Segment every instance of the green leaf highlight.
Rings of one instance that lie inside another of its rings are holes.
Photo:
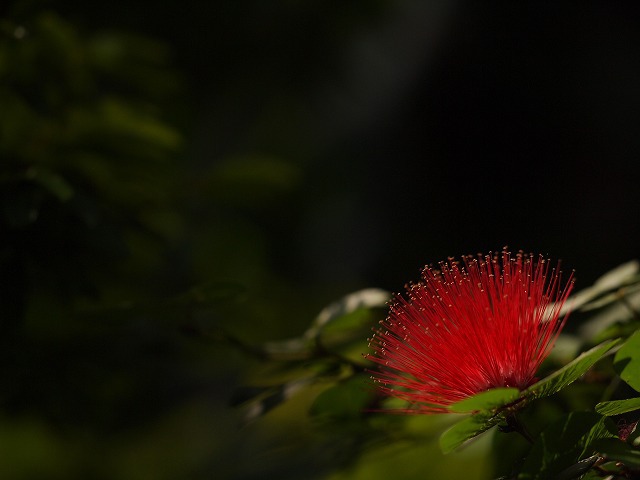
[[[616,354],[614,360],[614,367],[616,371],[624,381],[637,391],[640,392],[640,329],[629,338]]]
[[[467,441],[479,435],[502,421],[502,416],[498,415],[494,415],[487,413],[482,413],[473,415],[467,417],[461,421],[455,424],[443,433],[440,438],[440,447],[443,453],[447,454],[453,451],[462,445]]]
[[[290,354],[308,355],[313,344],[327,329],[328,333],[344,337],[352,330],[359,332],[365,324],[362,320],[368,320],[368,313],[369,309],[385,307],[391,297],[390,293],[380,289],[370,288],[354,292],[327,306],[320,312],[311,325],[300,337],[265,344],[265,349],[271,354],[277,355],[281,353]]]
[[[578,379],[582,375],[598,361],[610,350],[621,341],[617,339],[615,340],[607,341],[583,353],[571,362],[542,380],[532,385],[523,391],[523,396],[531,400],[546,397],[555,394]]]
[[[640,409],[640,398],[632,398],[630,399],[603,402],[596,404],[595,410],[602,415],[609,416],[618,415]]]
[[[562,314],[566,313],[570,310],[588,310],[594,307],[594,300],[601,298],[601,296],[607,293],[631,283],[640,270],[640,265],[637,260],[633,260],[617,267],[603,275],[591,286],[574,294],[564,306]],[[596,306],[600,307],[611,302],[607,302]]]
[[[316,398],[309,411],[312,417],[317,420],[339,422],[343,423],[348,422],[358,422],[362,417],[374,398],[375,392],[370,388],[369,379],[366,375],[357,375],[324,391]]]
[[[451,405],[450,410],[456,413],[467,413],[475,411],[489,410],[493,410],[506,405],[514,401],[518,398],[520,391],[516,388],[495,388],[475,395]]]
[[[359,309],[384,308],[391,297],[391,294],[384,290],[373,288],[369,288],[354,292],[331,304],[324,308],[318,315],[311,326],[304,334],[307,338],[313,338],[317,336],[323,328],[332,322]]]

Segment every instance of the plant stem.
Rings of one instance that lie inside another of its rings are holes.
[[[532,444],[533,440],[531,436],[524,425],[520,420],[514,412],[506,417],[507,424],[510,429],[518,433],[524,437],[528,442]]]

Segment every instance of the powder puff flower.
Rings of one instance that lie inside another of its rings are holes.
[[[551,268],[549,259],[520,252],[514,257],[506,250],[499,255],[465,256],[460,263],[455,261],[441,262],[438,269],[427,267],[423,270],[421,282],[406,286],[406,296],[397,295],[391,304],[388,316],[370,341],[372,352],[367,358],[379,365],[372,377],[383,394],[406,400],[411,405],[400,411],[408,413],[440,413],[448,411],[448,406],[473,395],[495,387],[515,387],[522,390],[536,381],[535,373],[549,353],[566,320],[560,320],[560,311],[573,286],[573,274],[565,284],[558,266]]]

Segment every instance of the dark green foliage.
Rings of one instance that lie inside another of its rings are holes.
[[[637,391],[640,391],[640,331],[636,331],[625,343],[616,354],[614,365],[616,371],[624,381]]]
[[[633,383],[634,375],[626,373],[635,360],[635,333],[620,349],[621,339],[608,340],[582,353],[564,366],[559,365],[546,377],[522,391],[507,388],[490,390],[469,398],[451,407],[451,412],[471,413],[445,431],[440,438],[440,446],[443,452],[450,453],[480,434],[499,425],[496,441],[505,445],[496,451],[496,462],[502,465],[495,469],[507,477],[515,475],[519,478],[577,478],[604,464],[610,467],[608,459],[620,462],[614,471],[622,472],[635,468],[635,448],[630,444],[622,449],[615,424],[592,409],[608,416],[632,412],[638,409],[636,399],[597,403],[604,397],[614,393],[618,381],[611,366],[611,352],[618,349],[615,358],[615,370]],[[334,425],[339,422],[343,433],[350,431],[355,432],[368,425],[367,443],[374,448],[388,436],[390,425],[376,422],[376,418],[388,418],[389,414],[377,411],[386,405],[370,388],[366,390],[360,374],[347,359],[338,355],[332,360],[343,364],[343,369],[333,368],[316,377],[325,381],[335,374],[335,385],[319,395],[309,410],[312,415]],[[298,341],[292,340],[285,345],[306,345],[304,338],[314,338],[320,331],[317,321]],[[327,351],[311,349],[305,359],[307,363],[315,357],[319,363]],[[348,320],[353,313],[348,313],[343,317],[332,317],[331,323],[348,326],[354,322]],[[501,436],[518,434],[531,442],[516,439],[499,441]],[[408,426],[406,420],[400,420],[395,424],[396,435]],[[602,293],[620,284],[614,278]],[[612,303],[604,302],[597,308],[607,308]],[[598,443],[603,438],[613,439],[610,443]],[[359,449],[354,449],[352,455],[360,455]],[[278,360],[275,350],[270,358]],[[334,305],[325,311],[338,310]],[[394,407],[403,407],[394,400]],[[625,465],[623,458],[627,458],[630,463]],[[585,338],[585,345],[593,341]],[[326,312],[318,317],[325,318]]]
[[[602,438],[614,438],[617,432],[611,422],[597,414],[589,412],[572,412],[567,417],[555,422],[545,429],[535,441],[524,463],[521,473],[517,478],[528,479],[537,479],[556,478],[573,465],[596,452],[595,441]]]
[[[195,465],[189,458],[191,447],[172,447],[176,453],[160,466],[154,454],[135,465],[132,457],[143,453],[145,442],[162,453],[170,450],[162,444],[186,428],[196,435],[192,414],[183,414],[179,423],[171,419],[189,404],[205,416],[211,412],[197,404],[216,390],[210,382],[218,370],[214,358],[200,362],[201,353],[185,333],[211,323],[211,307],[238,297],[240,290],[231,283],[211,282],[190,290],[167,281],[162,265],[181,229],[175,213],[183,171],[178,162],[183,135],[166,120],[172,97],[181,91],[178,75],[169,68],[167,47],[140,36],[106,32],[85,35],[56,13],[38,10],[30,16],[0,19],[0,307],[0,449],[0,476],[7,478],[143,478],[138,469],[155,478],[178,478]],[[200,428],[200,434],[212,442],[211,428]]]
[[[223,146],[211,165],[195,165],[186,147],[193,148],[183,108],[188,87],[172,62],[172,50],[167,45],[139,34],[81,28],[59,14],[23,2],[0,19],[0,478],[59,478],[127,479],[399,478],[491,478],[492,472],[509,478],[596,478],[605,474],[631,476],[640,470],[636,426],[639,405],[638,313],[634,308],[639,292],[638,263],[629,262],[577,294],[572,304],[589,327],[566,334],[577,349],[563,357],[551,355],[545,367],[547,376],[522,392],[513,389],[493,389],[452,406],[453,415],[406,417],[384,411],[406,405],[381,397],[369,380],[367,338],[384,314],[389,292],[333,278],[330,287],[284,279],[274,259],[293,244],[285,217],[295,210],[307,186],[307,171],[281,155],[255,148],[258,139],[271,146],[273,135],[296,136],[306,129],[296,122],[299,106],[288,95],[290,85],[281,86],[269,105],[250,105],[255,99],[249,95],[240,106],[226,99],[214,118],[227,120],[267,107],[238,150],[225,144],[224,127],[212,133]],[[312,9],[305,10],[303,27],[292,27],[292,18],[278,20],[287,28],[304,28],[306,24],[344,36],[350,27],[344,17],[334,24],[316,21]],[[242,72],[254,64],[236,66],[230,52],[216,52],[226,66]],[[263,67],[269,61],[247,46],[240,49]],[[353,180],[350,175],[323,180],[341,182],[348,191]],[[280,72],[259,88],[270,90],[278,84]],[[360,8],[345,7],[351,20],[361,16]],[[308,73],[299,61],[298,82]],[[242,6],[225,6],[240,17]],[[385,2],[376,2],[372,9],[385,11]],[[340,298],[321,309],[327,299]],[[286,122],[275,127],[280,114]]]
[[[98,276],[116,272],[110,265],[133,252],[128,236],[139,235],[152,247],[166,232],[160,230],[154,216],[171,212],[170,198],[175,188],[172,160],[181,142],[179,133],[162,120],[157,100],[176,91],[175,75],[167,69],[162,58],[157,58],[158,46],[143,39],[107,33],[84,38],[67,22],[50,12],[41,12],[23,22],[15,23],[6,18],[0,25],[0,126],[0,196],[2,203],[0,214],[0,283],[12,286],[0,292],[0,320],[4,331],[16,333],[24,324],[31,291],[42,288],[54,290],[58,298],[72,302],[77,295],[98,295]],[[151,80],[156,90],[147,88]]]

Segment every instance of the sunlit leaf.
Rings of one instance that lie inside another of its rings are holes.
[[[440,446],[443,453],[450,453],[471,439],[486,431],[499,423],[503,420],[502,416],[488,413],[478,413],[467,417],[461,421],[455,424],[443,433],[440,437]]]
[[[529,399],[541,398],[555,394],[578,379],[608,352],[619,343],[619,340],[612,340],[603,343],[583,353],[571,362],[547,377],[532,385],[523,391],[522,395]]]
[[[492,410],[506,405],[512,402],[518,398],[520,391],[516,388],[495,388],[470,397],[450,406],[450,411],[457,413],[466,413],[475,411]]]
[[[631,398],[629,399],[603,402],[596,404],[595,410],[602,415],[609,416],[617,415],[640,409],[640,398]]]
[[[576,310],[581,308],[600,296],[610,291],[624,286],[640,272],[640,262],[633,260],[617,267],[598,278],[592,286],[578,292],[571,296],[566,303],[562,310],[562,315],[569,310]]]
[[[636,260],[632,260],[623,264],[622,264],[599,277],[594,283],[594,287],[596,287],[602,291],[618,288],[623,285],[640,272],[640,263]]]
[[[586,342],[595,342],[597,338],[601,338],[603,332],[611,326],[616,324],[637,323],[637,315],[635,312],[640,310],[640,290],[638,290],[638,284],[621,289],[615,293],[615,301],[601,309],[579,328],[578,333]],[[627,334],[621,336],[629,336]]]
[[[640,322],[636,321],[626,321],[622,322],[617,322],[612,324],[600,331],[593,337],[593,341],[596,343],[615,338],[626,338],[632,335],[636,330],[640,329]]]
[[[319,334],[323,327],[341,317],[362,308],[368,309],[385,307],[391,297],[390,293],[384,290],[373,288],[368,288],[352,293],[333,303],[324,308],[318,315],[314,321],[312,326],[304,335],[308,337],[313,337]]]
[[[640,289],[640,285],[636,284],[624,287],[614,292],[605,295],[585,305],[581,309],[581,311],[585,312],[602,308],[615,302],[619,302],[622,298],[637,293]],[[638,275],[628,280],[633,281],[634,279],[637,283],[640,278]]]
[[[267,342],[262,345],[262,350],[272,357],[279,358],[287,357],[292,359],[299,358],[308,358],[311,354],[312,343],[304,337],[297,337],[282,341],[272,342]]]
[[[338,335],[360,329],[365,324],[370,331],[371,323],[371,317],[370,310],[366,308],[360,308],[336,318],[329,323],[325,325],[322,333],[324,338],[326,339],[327,335]]]
[[[616,371],[624,381],[628,383],[631,387],[640,392],[640,329],[625,342],[615,355],[614,362],[614,367]]]
[[[325,325],[317,339],[322,348],[348,358],[355,363],[361,363],[364,365],[366,361],[363,356],[363,352],[367,352],[367,338],[370,334],[372,326],[376,320],[379,320],[379,315],[370,309],[365,308],[361,308],[339,317]]]
[[[440,445],[443,453],[448,453],[454,450],[469,440],[479,435],[502,421],[504,416],[497,414],[495,410],[516,400],[521,392],[516,388],[496,388],[478,394],[454,404],[450,408],[451,412],[462,413],[474,411],[480,412],[469,416],[454,425],[442,434],[440,438]]]
[[[384,307],[391,296],[388,292],[380,289],[371,288],[358,291],[348,295],[324,308],[318,315],[308,329],[299,337],[277,342],[268,342],[265,346],[266,350],[276,353],[282,352],[289,353],[305,351],[312,347],[314,341],[320,336],[324,329],[334,322],[340,324],[336,330],[340,330],[340,326],[344,329],[353,325],[361,326],[358,312],[363,313],[368,309]]]
[[[249,402],[245,409],[244,422],[250,422],[264,415],[273,409],[288,400],[299,391],[306,387],[313,381],[313,377],[308,377],[291,381],[283,384],[270,387],[265,387],[261,393],[258,386],[252,391],[261,398]],[[243,393],[248,394],[250,390],[246,390],[240,393],[240,397],[234,398],[235,404],[239,404]]]
[[[310,411],[311,415],[322,420],[347,420],[361,418],[365,412],[375,394],[369,383],[368,377],[364,375],[358,375],[342,382],[326,390],[318,396],[312,405]]]

